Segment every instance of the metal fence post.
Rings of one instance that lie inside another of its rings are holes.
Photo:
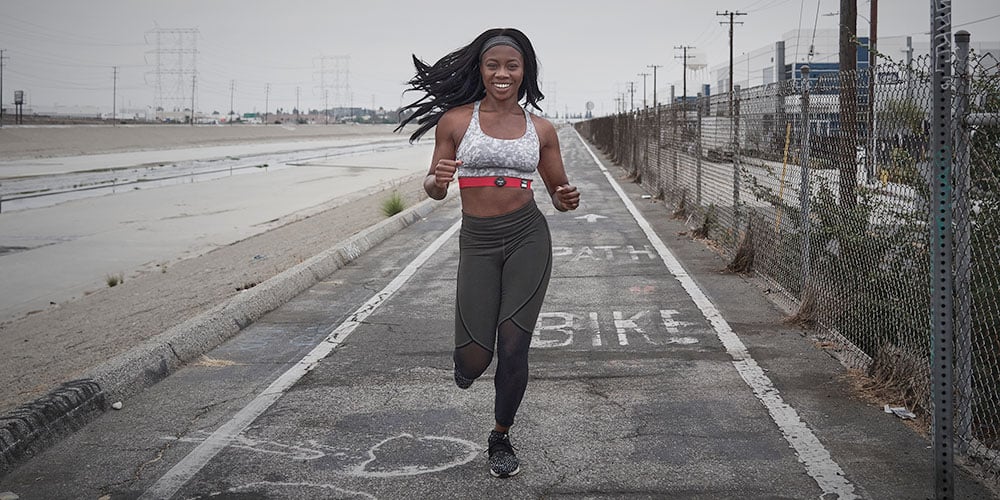
[[[678,128],[680,117],[686,115],[687,103],[687,98],[685,95],[682,100],[680,110],[677,110],[675,105],[672,115],[672,174],[670,192],[675,193],[677,192],[678,185],[679,165],[681,141],[679,135]]]
[[[700,208],[702,200],[702,136],[702,122],[703,104],[707,104],[709,98],[704,96],[699,96],[696,108],[696,117],[695,148],[696,170],[696,193],[695,206]]]
[[[954,319],[953,300],[954,294],[952,212],[953,180],[952,176],[951,97],[951,0],[931,0],[930,40],[932,67],[932,96],[929,150],[932,154],[932,181],[928,187],[932,196],[929,217],[930,236],[931,346],[931,396],[934,410],[933,455],[935,464],[936,494],[938,498],[952,498],[954,494],[953,471],[953,363]]]
[[[810,83],[809,78],[810,67],[806,65],[801,68],[802,80],[801,111],[801,135],[800,170],[801,174],[800,191],[801,235],[801,289],[804,294],[810,275],[810,233],[809,206],[811,191],[810,187],[809,170],[810,143],[809,92]]]
[[[740,93],[741,87],[738,85],[734,85],[733,110],[733,116],[731,117],[732,129],[732,138],[733,178],[733,194],[734,234],[738,241],[739,238],[740,218],[740,183],[739,174],[740,170],[739,131],[740,101]]]
[[[660,179],[662,172],[662,122],[661,113],[662,103],[656,106],[656,130],[657,138],[656,173],[656,181],[657,191],[659,191]]]
[[[649,112],[648,108],[644,108],[641,112],[643,133],[643,172],[648,172],[649,168],[649,135],[650,127]]]
[[[959,451],[965,451],[971,437],[973,383],[972,334],[971,246],[972,233],[970,192],[971,188],[971,138],[968,124],[964,120],[969,112],[970,75],[968,58],[969,52],[970,34],[963,30],[954,34],[956,46],[955,105],[954,117],[955,131],[954,199],[953,214],[955,221],[955,236],[957,267],[954,280],[956,306],[955,329],[956,357],[955,378],[955,394],[958,408],[955,432],[959,439]]]
[[[629,140],[631,145],[631,154],[630,163],[635,166],[634,168],[638,169],[638,145],[639,141],[638,134],[638,123],[636,111],[630,111],[628,115],[628,119],[630,126]]]

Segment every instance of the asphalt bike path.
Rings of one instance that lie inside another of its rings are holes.
[[[434,211],[247,328],[231,340],[1,478],[0,490],[11,490],[23,498],[447,498],[924,498],[933,491],[933,470],[926,442],[898,421],[846,394],[840,365],[800,333],[780,323],[782,316],[748,279],[718,273],[725,263],[699,242],[691,241],[662,205],[643,200],[641,190],[585,144],[569,126],[559,129],[567,172],[583,196],[577,212],[556,213],[541,188],[534,194],[552,229],[554,267],[545,305],[533,335],[528,389],[510,436],[522,462],[520,475],[502,481],[488,475],[486,438],[493,423],[493,368],[463,392],[452,381],[453,315],[460,209],[455,192]],[[961,497],[986,498],[990,494],[960,473]]]

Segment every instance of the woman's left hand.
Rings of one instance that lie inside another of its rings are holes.
[[[557,187],[553,196],[558,203],[556,204],[556,208],[561,211],[575,210],[579,205],[580,195],[576,187],[567,183]]]

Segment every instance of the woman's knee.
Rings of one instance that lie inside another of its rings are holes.
[[[492,362],[492,353],[478,345],[474,344],[469,345],[454,349],[454,361],[456,366],[464,377],[471,378],[477,378],[483,374]]]

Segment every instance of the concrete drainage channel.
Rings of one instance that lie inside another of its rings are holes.
[[[410,145],[407,140],[380,140],[366,143],[342,146],[317,148],[293,152],[276,152],[214,158],[210,159],[177,161],[126,167],[102,168],[49,175],[25,176],[7,178],[0,187],[0,213],[12,211],[46,207],[67,201],[128,191],[205,181],[236,175],[272,171],[308,165],[311,160],[342,157],[372,152],[392,151]]]
[[[238,333],[242,329],[333,273],[395,233],[425,217],[444,202],[427,199],[412,207],[358,233],[347,240],[190,319],[90,370],[83,378],[66,382],[44,396],[23,405],[0,417],[0,476],[61,438],[79,429],[117,403],[164,379],[184,364],[195,359]],[[445,201],[452,199],[456,191],[452,189]]]

